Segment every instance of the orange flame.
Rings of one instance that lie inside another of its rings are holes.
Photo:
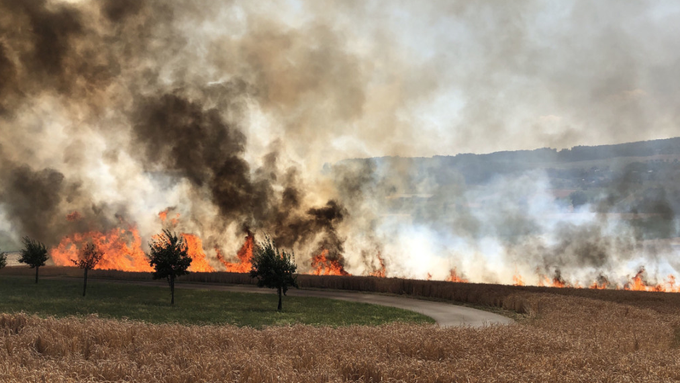
[[[462,277],[458,275],[456,268],[454,266],[454,268],[450,270],[450,274],[446,279],[446,281],[452,282],[456,282],[467,283],[468,281],[467,279]],[[429,273],[428,276],[430,276]]]
[[[182,235],[185,240],[187,244],[188,250],[188,254],[192,260],[189,271],[202,272],[211,272],[215,271],[213,267],[208,263],[206,259],[206,255],[203,249],[202,240],[197,236],[192,234],[182,233]]]
[[[513,285],[518,286],[524,286],[525,284],[521,275],[517,274],[513,275]]]
[[[663,283],[653,284],[648,284],[643,278],[645,270],[643,266],[631,279],[631,280],[623,285],[614,285],[605,277],[601,275],[587,287],[590,289],[599,289],[597,290],[609,289],[639,291],[662,292],[680,292],[680,286],[676,286],[675,275],[669,275]],[[542,275],[539,276],[538,286],[542,286],[560,288],[583,288],[580,283],[572,284],[563,280],[558,273],[554,278],[550,279]],[[513,277],[513,285],[524,285],[522,276],[516,273]]]
[[[632,279],[632,281],[623,286],[625,290],[643,291],[647,291],[648,286],[646,284],[643,280],[642,277],[643,272],[644,274],[645,268],[641,268]]]
[[[380,251],[377,255],[377,258],[380,264],[380,268],[370,273],[369,275],[372,276],[378,277],[385,278],[386,274],[386,267],[383,259],[380,255]]]
[[[321,254],[317,255],[312,258],[311,267],[315,270],[313,270],[312,274],[317,275],[338,275],[347,276],[352,275],[345,271],[343,265],[336,259],[328,259],[328,250],[324,249]]]
[[[107,232],[92,231],[84,233],[76,233],[64,237],[58,245],[50,250],[50,255],[56,266],[72,266],[71,259],[77,259],[79,250],[88,243],[94,243],[105,255],[94,269],[110,269],[126,271],[152,271],[148,259],[142,249],[142,241],[136,226],[129,224],[127,228],[115,228]]]
[[[82,216],[78,211],[73,211],[73,212],[67,215],[66,217],[67,221],[72,222],[74,222],[79,220],[83,217]]]
[[[169,207],[159,213],[158,215],[161,220],[161,222],[165,225],[168,218],[168,214],[171,209],[170,207]],[[178,225],[179,221],[180,214],[176,213],[175,217],[170,219],[170,226],[174,227]]]
[[[590,289],[594,289],[601,290],[606,289],[608,285],[608,282],[604,281],[606,282],[599,283],[596,281],[589,286]]]
[[[669,275],[667,280],[666,283],[669,287],[669,290],[672,291],[678,291],[675,287],[675,276],[673,275]]]
[[[565,281],[563,279],[555,277],[552,281],[552,287],[560,288],[569,287]]]
[[[626,290],[641,291],[666,292],[680,292],[680,288],[675,287],[675,275],[669,275],[667,280],[663,284],[661,283],[654,285],[647,284],[643,278],[645,270],[643,266],[635,275],[630,282],[626,283],[622,288]]]
[[[219,249],[216,248],[217,259],[223,264],[228,272],[245,273],[249,272],[252,267],[252,260],[254,245],[254,235],[250,232],[248,232],[244,243],[237,254],[238,262],[232,263],[225,260]]]

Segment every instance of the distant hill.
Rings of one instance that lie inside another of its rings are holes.
[[[674,138],[611,145],[591,146],[576,146],[570,149],[557,150],[550,148],[543,148],[532,150],[504,151],[485,154],[476,154],[466,153],[452,156],[414,157],[385,157],[345,160],[340,163],[350,163],[354,162],[367,163],[378,166],[388,166],[401,169],[413,169],[413,174],[426,174],[435,176],[440,185],[456,183],[461,175],[468,185],[483,184],[494,176],[525,172],[534,169],[550,169],[552,175],[559,176],[559,172],[568,178],[585,178],[589,175],[581,173],[598,169],[619,170],[636,162],[641,171],[641,164],[647,164],[655,162],[677,162],[680,158],[680,137]],[[560,188],[566,185],[555,185]],[[647,166],[642,166],[646,170]]]
[[[558,150],[547,148],[532,150],[508,151],[485,154],[460,154],[453,156],[415,157],[387,157],[344,160],[326,169],[337,174],[333,177],[344,182],[339,188],[363,188],[375,195],[386,195],[386,214],[399,214],[415,217],[424,212],[433,216],[455,214],[444,212],[456,210],[464,203],[470,210],[483,205],[488,195],[512,195],[520,201],[506,201],[510,204],[522,204],[525,197],[497,187],[492,181],[499,179],[511,180],[531,172],[547,178],[549,191],[561,206],[579,207],[587,203],[598,212],[629,219],[649,238],[675,236],[680,225],[675,225],[676,213],[680,214],[680,138],[665,139],[603,146],[577,146],[570,149]],[[369,187],[347,183],[348,180],[363,180]]]

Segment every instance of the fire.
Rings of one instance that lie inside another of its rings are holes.
[[[673,275],[669,275],[666,283],[669,287],[669,290],[672,291],[677,291],[675,288],[675,276]]]
[[[622,287],[626,290],[641,291],[668,292],[680,292],[680,288],[675,286],[675,276],[669,275],[667,280],[662,285],[661,283],[654,285],[647,284],[643,278],[643,275],[645,271],[644,267],[642,267],[631,280]]]
[[[142,249],[142,241],[136,226],[128,225],[124,228],[115,228],[107,232],[92,231],[83,233],[77,233],[64,237],[58,245],[50,250],[50,255],[55,264],[59,266],[72,266],[71,259],[77,259],[79,250],[88,243],[92,243],[105,253],[104,257],[95,268],[100,269],[112,269],[126,271],[151,271],[148,259]]]
[[[525,284],[521,275],[517,274],[513,275],[513,285],[518,286],[524,286]]]
[[[189,271],[202,272],[211,272],[215,271],[213,267],[208,263],[206,259],[206,255],[203,249],[202,240],[197,236],[192,234],[182,233],[182,235],[185,240],[187,244],[188,250],[188,254],[192,260]]]
[[[197,235],[186,233],[181,233],[187,245],[188,254],[192,260],[189,271],[200,272],[212,272],[216,270],[210,265],[206,259],[206,255],[203,248],[202,241]],[[169,224],[172,227],[176,227],[179,223],[180,214],[176,213],[175,217],[168,220],[168,215],[173,208],[169,207],[158,213],[158,215],[163,225]]]
[[[121,219],[119,227],[106,231],[89,231],[65,236],[58,245],[50,249],[50,256],[56,266],[72,266],[72,259],[77,259],[80,248],[91,242],[104,252],[104,259],[94,268],[127,271],[152,271],[145,253],[142,249],[142,240],[136,225],[128,223]],[[601,274],[594,282],[584,285],[588,288],[600,290],[609,289],[662,292],[680,292],[680,287],[676,282],[675,275],[669,275],[662,283],[650,284],[645,280],[645,270],[643,266],[630,280],[622,285],[611,282]],[[247,273],[252,267],[252,260],[255,243],[253,233],[248,231],[243,244],[236,256],[239,261],[231,262],[226,260],[217,246],[215,248],[216,258],[228,272]],[[196,234],[182,233],[188,248],[188,253],[192,260],[190,271],[203,272],[214,272],[215,268],[209,263],[200,238]],[[341,259],[329,257],[329,251],[325,249],[311,259],[312,275],[334,275],[349,276],[352,275],[345,270]],[[558,288],[583,288],[580,283],[573,284],[563,279],[559,270],[555,270],[555,275],[551,278],[539,273],[537,285]],[[162,224],[174,227],[178,226],[180,214],[176,213],[174,218],[168,217],[173,208],[168,208],[158,214]],[[386,266],[384,258],[378,253],[379,268],[375,268],[369,275],[384,278],[386,274]],[[470,281],[454,268],[449,271],[446,281],[466,283]],[[525,281],[516,269],[512,279],[514,286],[525,286]],[[74,211],[65,217],[70,222],[80,221],[84,218],[78,211]],[[432,275],[427,272],[427,280],[431,280]]]
[[[608,283],[606,282],[600,284],[596,281],[589,286],[590,289],[593,289],[602,290],[607,288]]]
[[[628,290],[641,291],[645,291],[647,290],[647,286],[645,282],[644,282],[642,278],[642,274],[645,272],[644,268],[641,268],[634,277],[633,277],[631,282],[627,283],[624,287],[624,289]]]
[[[639,291],[662,292],[680,292],[680,286],[676,286],[675,276],[670,274],[663,283],[653,284],[648,284],[644,278],[645,270],[643,266],[628,282],[622,285],[612,284],[606,277],[600,275],[597,280],[586,286],[587,288],[601,290],[605,289],[624,290]],[[572,284],[562,279],[560,274],[557,270],[555,277],[551,279],[543,275],[539,275],[539,280],[537,285],[542,287],[569,288],[583,288],[580,283]],[[516,273],[513,277],[513,285],[524,285],[523,277]]]
[[[566,283],[563,280],[559,279],[553,279],[552,287],[561,288],[567,287]]]
[[[594,282],[588,287],[591,289],[597,289],[599,290],[606,289],[610,283],[608,279],[602,275],[600,275],[595,282]]]
[[[165,210],[161,211],[158,215],[161,220],[161,221],[165,226],[167,219],[168,221],[168,215],[171,209],[172,208],[166,208]],[[179,221],[180,214],[176,213],[175,217],[170,219],[169,224],[170,222],[170,226],[174,227],[178,225]]]
[[[454,268],[450,270],[450,274],[446,279],[446,281],[452,282],[456,282],[467,283],[468,281],[467,279],[462,277],[458,275],[456,268],[454,266]]]
[[[72,234],[64,237],[58,245],[50,250],[50,254],[55,264],[59,266],[71,266],[71,259],[77,259],[79,249],[88,243],[92,243],[98,246],[105,254],[101,262],[97,265],[95,269],[111,269],[125,271],[152,271],[147,257],[142,248],[142,241],[137,227],[121,220],[119,227],[106,232],[93,231]],[[188,253],[193,260],[188,270],[198,272],[212,272],[216,270],[208,261],[201,239],[197,235],[189,233],[182,233],[181,235],[187,243]],[[254,244],[254,236],[249,231],[244,244],[237,254],[238,262],[233,263],[227,262],[216,247],[217,258],[225,267],[228,272],[248,272],[251,268],[251,262]],[[180,214],[176,214],[174,218],[167,218],[172,208],[169,208],[157,214],[164,225],[168,224],[173,227],[178,226]],[[82,219],[81,214],[75,211],[65,217],[68,221],[74,221]]]
[[[378,252],[377,257],[377,258],[380,264],[380,269],[378,269],[370,273],[369,275],[372,276],[378,277],[385,278],[386,274],[386,267],[383,259]]]
[[[246,273],[250,271],[252,267],[252,259],[254,247],[254,236],[249,230],[248,232],[243,245],[237,254],[238,262],[232,263],[225,260],[218,248],[215,249],[217,258],[225,267],[228,272]]]
[[[83,217],[82,216],[78,211],[73,211],[73,212],[67,215],[66,217],[67,221],[72,222],[74,222],[79,220]]]
[[[328,250],[324,249],[321,254],[317,255],[312,258],[311,267],[315,270],[313,270],[312,274],[317,275],[336,275],[347,276],[352,275],[345,271],[343,265],[336,259],[328,259]]]

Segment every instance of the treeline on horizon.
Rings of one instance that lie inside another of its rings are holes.
[[[680,136],[675,138],[661,139],[609,145],[586,146],[580,145],[559,150],[547,147],[530,150],[502,151],[482,154],[468,153],[461,153],[453,156],[445,155],[437,155],[430,157],[413,157],[387,156],[364,159],[350,159],[345,161],[359,161],[412,160],[418,161],[431,160],[447,161],[451,165],[458,165],[473,161],[486,162],[504,161],[509,162],[552,162],[550,163],[585,161],[615,158],[620,157],[646,157],[651,156],[680,154]]]
[[[557,178],[578,178],[582,181],[592,177],[587,173],[606,170],[612,167],[630,181],[638,183],[650,180],[650,177],[635,177],[631,175],[651,170],[663,170],[659,164],[670,163],[672,167],[680,169],[677,159],[668,160],[658,156],[680,156],[680,137],[612,145],[590,146],[576,146],[570,149],[543,148],[532,150],[504,151],[485,154],[464,153],[452,156],[412,157],[389,156],[360,159],[352,159],[341,161],[337,165],[353,163],[368,163],[374,166],[388,165],[394,168],[402,169],[407,168],[412,170],[407,175],[414,184],[419,182],[419,177],[432,176],[442,186],[463,181],[468,185],[476,185],[486,183],[496,175],[515,174],[537,169],[545,169],[552,181]],[[579,189],[578,185],[563,185],[553,184],[554,188]],[[588,185],[579,185],[585,189]]]

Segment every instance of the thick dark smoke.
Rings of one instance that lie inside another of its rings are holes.
[[[12,221],[21,225],[19,231],[35,238],[45,238],[52,243],[59,239],[52,235],[53,229],[62,223],[57,221],[61,201],[65,186],[64,175],[53,169],[48,168],[36,171],[24,165],[4,170],[3,175],[3,190],[1,196],[8,218]]]
[[[142,8],[144,7],[145,1],[141,0],[104,0],[102,3],[101,10],[108,20],[115,23],[119,23],[125,19],[125,18],[133,16],[139,13]]]
[[[148,171],[161,170],[180,179],[187,179],[197,188],[209,191],[212,203],[218,208],[223,230],[231,223],[241,223],[250,230],[254,229],[271,234],[278,244],[290,248],[318,241],[321,250],[325,249],[339,257],[343,252],[343,239],[338,236],[336,227],[348,213],[336,200],[330,200],[321,208],[311,208],[302,214],[300,199],[303,193],[298,187],[294,168],[289,169],[286,186],[280,196],[272,190],[277,181],[275,152],[267,154],[263,166],[255,177],[251,176],[250,166],[243,158],[247,139],[240,130],[226,122],[217,109],[204,110],[203,106],[176,95],[165,94],[157,98],[138,101],[133,126],[133,142],[140,145],[138,152]]]
[[[185,178],[198,187],[206,187],[211,193],[212,199],[222,215],[237,219],[249,214],[253,209],[253,201],[255,190],[250,178],[250,169],[248,163],[242,158],[246,139],[243,133],[227,124],[216,109],[203,110],[203,105],[191,102],[179,96],[167,94],[154,99],[139,101],[133,128],[133,142],[140,144],[141,161],[152,170],[159,167],[181,178]]]

